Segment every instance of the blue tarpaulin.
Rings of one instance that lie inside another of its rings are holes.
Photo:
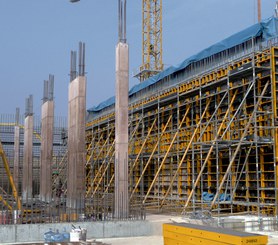
[[[216,195],[211,193],[205,192],[204,193],[203,191],[202,196],[203,201],[204,201],[208,202],[213,201],[213,200],[215,196]],[[225,201],[231,201],[231,197],[230,194],[221,193],[218,197],[220,202]]]
[[[240,44],[257,37],[261,37],[265,40],[278,36],[278,18],[272,17],[261,22],[251,26],[242,31],[235,34],[217,43],[190,57],[182,62],[176,66],[172,66],[168,68],[156,75],[148,79],[147,80],[132,87],[129,92],[129,97],[136,93],[172,74],[179,71],[184,69],[194,62],[196,62],[225,50],[229,49]],[[115,104],[115,97],[112,97],[107,100],[101,103],[97,106],[88,109],[88,112],[98,112],[105,108]]]
[[[208,193],[209,192],[204,192],[203,191],[202,196],[203,201],[212,201],[214,197],[214,194]]]

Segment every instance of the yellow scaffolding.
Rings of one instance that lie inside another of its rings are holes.
[[[277,214],[278,195],[277,190],[277,159],[278,153],[277,108],[278,56],[278,47],[269,45],[265,48],[253,49],[250,41],[249,45],[238,47],[240,55],[233,58],[220,55],[203,60],[177,75],[166,79],[167,86],[155,88],[153,93],[148,90],[149,96],[138,97],[130,102],[129,111],[129,130],[131,134],[129,148],[129,163],[130,199],[131,203],[139,201],[145,208],[179,212],[190,212],[197,209],[210,210],[217,213],[226,212],[255,212],[259,214]],[[96,150],[92,154],[91,161],[92,173],[96,177],[94,193],[102,197],[113,194],[114,173],[113,160],[114,122],[114,113],[112,109],[95,116],[87,125],[87,133],[91,133],[92,145],[96,145]],[[99,141],[101,134],[105,135],[105,139]],[[214,59],[225,60],[218,63]],[[101,169],[101,175],[97,174]]]

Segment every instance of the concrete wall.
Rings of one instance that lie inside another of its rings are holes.
[[[75,227],[81,227],[87,229],[87,239],[122,237],[147,236],[152,235],[162,235],[162,224],[158,222],[142,221],[111,221],[109,222],[94,222],[78,223],[74,223]],[[42,241],[44,240],[43,236],[45,232],[49,231],[50,227],[54,232],[57,228],[61,233],[65,227],[68,232],[71,230],[71,223],[57,223],[55,224],[35,224],[13,225],[0,225],[0,243],[29,242]]]

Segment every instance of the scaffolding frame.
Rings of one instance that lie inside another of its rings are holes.
[[[130,201],[150,210],[181,213],[193,213],[197,210],[209,211],[215,214],[241,212],[255,213],[259,216],[269,214],[277,216],[277,176],[276,157],[278,153],[277,119],[276,80],[278,72],[278,51],[276,38],[267,42],[257,38],[194,63],[181,72],[171,75],[144,91],[139,92],[130,98],[129,115],[130,133],[133,127],[138,129],[129,145],[129,157]],[[87,125],[88,132],[94,132],[92,139],[100,128],[105,131],[106,126],[113,130],[114,117],[113,106],[97,113]],[[110,173],[105,176],[107,185],[103,185],[106,194],[113,190],[113,168],[111,164]],[[92,165],[96,172],[98,168],[92,156]],[[107,141],[106,148],[110,146],[114,135]],[[106,159],[105,154],[99,154],[98,159]],[[104,146],[100,143],[99,150]]]

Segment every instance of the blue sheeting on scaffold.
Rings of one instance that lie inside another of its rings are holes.
[[[211,193],[205,192],[204,193],[203,191],[202,196],[203,201],[208,202],[214,201],[213,200],[215,196],[216,195]],[[220,202],[227,201],[231,201],[231,197],[230,194],[221,193],[218,197]]]
[[[263,37],[264,41],[278,36],[278,18],[272,17],[253,25],[217,43],[186,59],[177,66],[172,66],[168,68],[156,75],[132,87],[129,91],[129,97],[136,93],[151,85],[156,83],[169,75],[184,69],[194,62],[196,62],[225,50],[229,49],[240,44],[257,37]],[[115,104],[115,97],[111,97],[97,106],[88,109],[88,112],[98,112],[114,104]]]

